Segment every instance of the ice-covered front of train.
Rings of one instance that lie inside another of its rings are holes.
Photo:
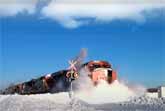
[[[89,72],[88,76],[90,77],[94,84],[95,85],[96,85],[101,81],[106,81],[110,84],[115,80],[117,79],[117,75],[115,70],[112,69],[111,64],[107,63],[109,62],[103,61],[91,61],[89,62],[84,64],[83,67],[89,71]]]

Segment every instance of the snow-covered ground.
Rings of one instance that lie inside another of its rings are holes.
[[[83,82],[79,81],[80,85],[76,83],[76,86],[80,87],[79,91],[74,92],[73,98],[71,99],[70,100],[69,95],[66,91],[65,93],[47,94],[25,95],[0,95],[0,111],[165,111],[165,98],[152,98],[148,96],[147,95],[143,87],[139,86],[129,86],[121,82],[117,81],[111,84],[110,85],[105,82],[101,83],[97,86],[96,87],[92,87],[89,82],[83,80]],[[86,84],[83,83],[88,83]]]
[[[68,93],[61,93],[57,94],[47,94],[27,95],[0,95],[0,111],[165,111],[165,98],[152,98],[144,96],[138,97],[139,98],[134,98],[129,101],[125,102],[120,102],[101,104],[90,104],[88,103],[75,98],[71,100],[68,95]]]
[[[71,100],[68,95],[68,93],[60,93],[58,94],[46,94],[28,95],[0,95],[0,111],[87,111],[94,110],[91,108],[87,108],[89,107],[82,102],[75,100]]]

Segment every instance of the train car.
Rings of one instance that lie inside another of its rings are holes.
[[[70,84],[68,83],[70,83],[67,77],[66,76],[66,75],[68,71],[69,70],[62,70],[54,73],[48,74],[47,74],[38,78],[30,80],[31,81],[27,81],[19,84],[13,85],[7,88],[3,91],[0,92],[3,94],[16,94],[14,93],[21,94],[34,94],[45,93],[49,93],[47,92],[52,93],[63,92],[68,91],[69,86]]]
[[[95,87],[102,79],[110,84],[115,80],[117,79],[117,75],[115,71],[112,69],[111,64],[110,64],[106,61],[91,61],[84,64],[82,64],[80,68],[76,68],[76,62],[72,62],[74,61],[70,62],[70,66],[68,69],[59,71],[54,73],[47,74],[38,78],[18,84],[14,85],[11,86],[2,91],[0,91],[1,94],[16,94],[14,93],[21,94],[32,94],[47,93],[51,93],[66,92],[70,90],[71,84],[74,80],[78,79],[80,73],[78,72],[82,69],[85,68],[89,73],[87,76],[90,78],[94,85]]]

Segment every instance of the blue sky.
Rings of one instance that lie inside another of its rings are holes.
[[[152,86],[158,86],[165,83],[165,20],[163,14],[163,10],[155,10],[145,14],[145,20],[134,20],[126,18],[127,19],[116,19],[116,18],[111,21],[100,20],[96,22],[97,21],[92,20],[100,16],[99,14],[94,18],[89,17],[85,18],[80,15],[78,20],[74,18],[69,19],[71,21],[67,22],[55,20],[50,17],[42,18],[44,17],[39,17],[38,13],[32,14],[19,13],[13,16],[7,16],[0,18],[1,56],[1,63],[0,65],[1,69],[0,84],[8,84],[14,82],[18,82],[28,80],[32,78],[38,77],[44,74],[57,71],[68,67],[67,61],[71,59],[77,55],[82,48],[86,48],[88,51],[88,55],[85,61],[94,60],[106,60],[110,62],[118,73],[118,78],[126,80],[132,83],[137,83],[142,84],[149,87]],[[69,25],[65,25],[72,22],[73,21],[76,23]],[[79,26],[78,24],[82,22],[82,18],[84,23]]]

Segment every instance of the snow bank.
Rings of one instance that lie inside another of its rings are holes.
[[[0,111],[90,111],[88,110],[92,111],[93,109],[89,107],[82,103],[81,104],[75,100],[73,100],[71,101],[68,95],[68,93],[60,93],[58,94],[46,94],[28,95],[0,95]]]
[[[165,111],[165,99],[161,98],[152,98],[145,96],[143,96],[131,99],[130,101],[124,102],[101,104],[88,104],[81,100],[75,98],[71,100],[68,95],[68,93],[60,93],[58,94],[47,94],[27,95],[0,95],[0,111]]]

